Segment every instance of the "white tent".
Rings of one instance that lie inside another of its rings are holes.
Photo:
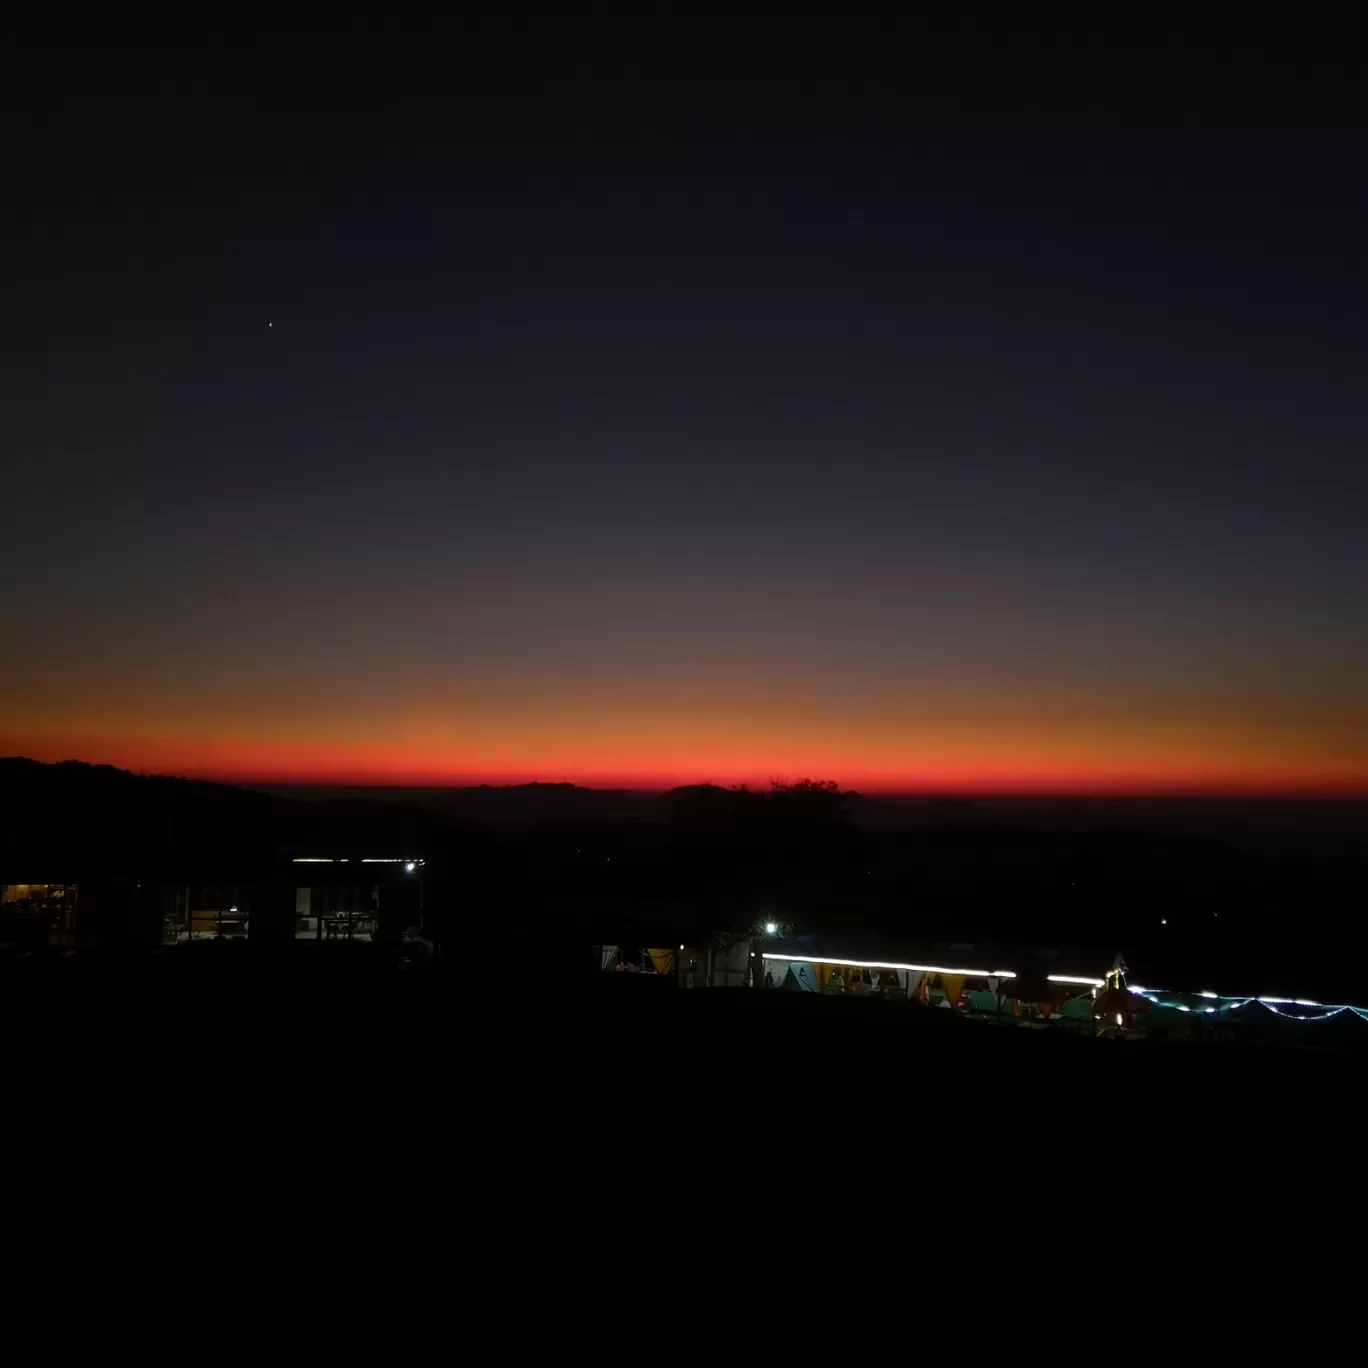
[[[819,993],[820,989],[816,976],[811,964],[803,962],[790,962],[779,987],[786,990]]]

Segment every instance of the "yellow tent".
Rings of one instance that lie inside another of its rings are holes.
[[[813,967],[820,989],[825,992],[829,980],[837,967],[829,963],[814,962]]]
[[[647,953],[657,973],[663,975],[673,974],[675,970],[676,951],[672,948],[648,948]]]

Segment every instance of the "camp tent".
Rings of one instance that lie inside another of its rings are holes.
[[[903,996],[910,999],[916,998],[920,988],[923,975],[920,971],[908,970],[898,970],[898,977],[903,989]]]
[[[812,964],[800,962],[791,962],[780,986],[786,990],[818,993],[820,990]]]
[[[744,987],[749,985],[752,953],[749,938],[730,941],[726,945],[714,948],[712,964],[714,987]]]
[[[646,951],[650,962],[658,975],[671,975],[675,973],[676,951],[671,947],[648,947]]]

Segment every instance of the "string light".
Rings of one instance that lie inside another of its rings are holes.
[[[1313,1022],[1327,1020],[1345,1011],[1349,1011],[1368,1021],[1368,1010],[1348,1005],[1330,1007],[1322,1004],[1298,1003],[1293,1000],[1290,1005],[1314,1005],[1323,1009],[1316,1015],[1287,1012],[1267,998],[1248,998],[1236,1001],[1222,1002],[1219,1006],[1197,1008],[1178,1003],[1166,1004],[1152,997],[1146,999],[1161,1007],[1170,1007],[1181,1012],[1210,1014],[1235,1011],[1256,1001],[1271,1012],[1286,1019]]]
[[[1356,1010],[1347,1005],[1326,1009],[1322,1015],[1314,1016],[1286,1012],[1264,999],[1259,999],[1260,1003],[1268,1010],[1281,1017],[1302,1021],[1319,1021],[1326,1020],[1346,1010]]]
[[[1219,1000],[1218,995],[1208,992],[1198,993],[1203,998],[1218,998],[1219,1006],[1197,1008],[1174,1002],[1164,1002],[1156,995],[1163,990],[1145,989],[1131,989],[1155,1005],[1187,1013],[1200,1012],[1206,1014],[1236,1011],[1254,1001],[1284,1019],[1308,1022],[1324,1021],[1347,1011],[1368,1022],[1368,1009],[1349,1004],[1337,1005],[1322,1004],[1311,1000],[1263,996],[1244,998],[1237,1000]],[[1282,1009],[1287,1006],[1313,1007],[1319,1009],[1318,1013],[1294,1013]]]

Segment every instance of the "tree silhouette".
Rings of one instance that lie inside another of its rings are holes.
[[[699,921],[759,938],[767,921],[789,924],[805,920],[809,902],[833,900],[823,896],[842,881],[860,836],[846,814],[846,795],[834,781],[805,778],[795,782],[773,782],[768,790],[702,785],[677,790],[673,795],[672,828],[676,860],[674,885],[693,906]]]

